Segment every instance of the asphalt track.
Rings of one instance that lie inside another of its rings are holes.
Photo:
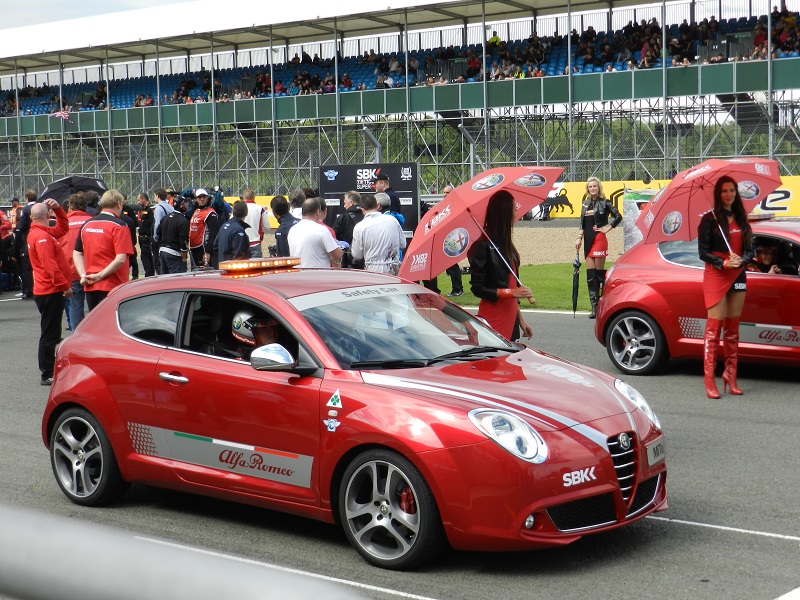
[[[744,397],[711,401],[704,398],[699,361],[672,362],[663,376],[626,378],[650,400],[667,434],[669,510],[618,531],[589,537],[561,549],[522,553],[449,553],[436,563],[412,573],[389,572],[366,565],[349,546],[342,532],[334,526],[226,502],[136,485],[117,505],[93,510],[72,505],[56,486],[40,436],[40,419],[48,389],[40,386],[36,360],[38,316],[34,303],[12,299],[8,292],[0,297],[0,503],[119,528],[153,544],[166,544],[332,582],[368,599],[427,598],[440,600],[572,598],[753,599],[799,598],[800,589],[800,477],[797,472],[797,458],[800,454],[800,385],[796,369],[744,365],[739,376]],[[535,332],[532,347],[603,370],[613,369],[604,349],[593,340],[592,323],[583,315],[534,312],[528,316]],[[91,581],[91,553],[104,551],[75,541],[76,568],[85,568]]]

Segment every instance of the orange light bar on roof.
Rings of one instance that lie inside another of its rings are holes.
[[[220,269],[228,273],[234,274],[239,273],[273,272],[279,269],[282,270],[300,265],[301,259],[293,257],[276,257],[274,258],[255,258],[243,260],[236,260],[224,261],[220,263]]]

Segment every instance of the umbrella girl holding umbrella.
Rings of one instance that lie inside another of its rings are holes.
[[[704,337],[704,383],[708,398],[721,398],[714,379],[720,329],[724,330],[723,345],[725,367],[722,377],[725,390],[729,385],[731,394],[738,395],[744,394],[736,383],[738,356],[739,322],[744,303],[746,288],[745,264],[753,261],[754,253],[752,232],[736,182],[730,176],[721,176],[713,187],[714,208],[701,218],[698,228],[698,250],[700,258],[706,263],[703,281],[704,302],[708,312]]]
[[[484,319],[499,333],[510,340],[518,340],[522,336],[530,339],[533,334],[531,327],[526,323],[520,310],[518,300],[523,298],[534,299],[531,289],[519,283],[518,274],[520,256],[512,240],[512,228],[517,218],[515,201],[511,193],[505,190],[499,190],[493,194],[489,201],[484,228],[485,234],[470,248],[468,256],[470,267],[472,293],[480,299],[478,316]]]

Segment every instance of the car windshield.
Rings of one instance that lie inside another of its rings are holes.
[[[312,326],[344,369],[375,369],[420,367],[442,361],[459,360],[477,360],[493,354],[516,352],[520,347],[507,341],[480,321],[437,295],[411,283],[385,286],[371,286],[318,293],[293,299],[292,303]]]

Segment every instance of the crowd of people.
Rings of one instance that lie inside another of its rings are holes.
[[[156,189],[152,196],[140,192],[134,205],[118,190],[76,192],[58,201],[27,190],[23,202],[13,198],[10,214],[0,211],[0,266],[6,286],[18,289],[17,298],[34,301],[41,315],[39,362],[42,386],[52,384],[55,348],[60,339],[63,320],[71,331],[117,286],[140,276],[139,258],[144,277],[205,268],[218,268],[223,261],[263,257],[264,234],[271,229],[270,210],[279,223],[275,233],[276,245],[268,248],[270,255],[299,257],[301,267],[354,268],[397,274],[405,244],[399,198],[384,174],[374,181],[375,194],[363,194],[353,191],[345,193],[344,212],[336,217],[332,227],[325,224],[327,203],[310,187],[272,198],[269,210],[256,202],[255,190],[246,187],[238,200],[229,205],[218,190],[200,188],[179,192],[170,188]]]
[[[619,31],[599,34],[591,25],[580,33],[574,29],[567,35],[540,36],[535,33],[522,43],[501,40],[495,30],[487,42],[487,67],[481,65],[480,48],[441,47],[425,56],[410,53],[407,67],[397,53],[378,54],[373,50],[365,51],[356,63],[373,68],[374,82],[361,79],[354,81],[348,73],[341,73],[337,80],[332,73],[335,61],[301,52],[283,65],[276,65],[276,81],[271,81],[270,72],[258,70],[254,76],[245,74],[240,84],[225,85],[203,68],[198,74],[188,74],[182,78],[171,94],[165,94],[160,102],[166,104],[186,104],[218,102],[283,95],[289,96],[334,93],[338,90],[384,89],[408,85],[437,85],[483,80],[494,81],[512,78],[544,77],[548,74],[569,74],[567,66],[556,73],[543,67],[552,61],[555,49],[575,48],[571,58],[573,74],[586,72],[576,65],[596,67],[609,72],[654,67],[663,55],[668,67],[735,61],[766,60],[769,56],[768,35],[772,50],[772,58],[780,58],[800,52],[800,32],[797,15],[784,6],[774,7],[771,15],[772,31],[768,30],[763,16],[752,29],[751,44],[745,43],[730,55],[700,49],[723,36],[723,27],[714,16],[690,23],[686,18],[676,29],[672,27],[664,39],[658,19],[631,21]],[[19,89],[19,101],[37,97],[53,113],[74,110],[77,105],[59,94],[47,82],[38,87],[29,86]],[[111,108],[104,82],[99,82],[95,91],[82,101],[81,108],[98,109]],[[17,114],[19,107],[16,92],[9,91],[0,105],[0,113],[8,116]],[[145,107],[160,103],[152,94],[137,94],[132,106]],[[449,66],[456,58],[460,67],[455,71]],[[287,77],[284,72],[292,70],[293,74]],[[340,68],[345,61],[339,56]]]

